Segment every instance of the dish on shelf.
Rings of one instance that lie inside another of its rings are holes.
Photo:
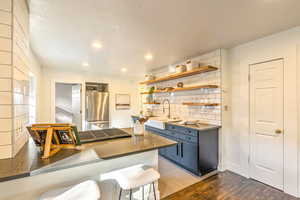
[[[199,63],[195,61],[191,60],[187,60],[186,63],[187,71],[193,70],[194,69],[198,67],[199,67]]]
[[[155,80],[155,76],[150,74],[146,75],[145,76],[145,81],[148,81]]]
[[[181,73],[186,72],[187,69],[185,65],[177,65],[176,68],[176,73]]]

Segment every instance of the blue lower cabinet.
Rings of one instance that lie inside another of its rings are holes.
[[[181,142],[180,145],[180,152],[181,162],[184,167],[189,170],[190,170],[195,173],[198,173],[199,166],[198,165],[199,162],[198,157],[198,145],[193,143],[183,142]]]
[[[214,170],[217,170],[219,161],[219,136],[218,129],[211,129],[213,130],[201,131],[199,133],[199,169],[201,174],[206,174]]]
[[[161,148],[157,151],[159,151],[159,155],[165,156],[166,154],[166,148]]]
[[[179,144],[177,144],[166,148],[166,152],[165,156],[169,159],[175,162],[180,162],[179,151]]]
[[[206,131],[202,131],[192,130],[188,128],[180,127],[173,125],[166,128],[168,129],[166,130],[157,129],[152,127],[146,126],[146,130],[151,131],[151,132],[175,141],[178,143],[172,146],[159,149],[159,154],[164,157],[197,175],[204,175],[212,171],[217,169],[218,163],[218,128],[212,130]]]

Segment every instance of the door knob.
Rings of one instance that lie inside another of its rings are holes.
[[[277,134],[282,134],[282,130],[280,129],[276,129],[275,132]]]

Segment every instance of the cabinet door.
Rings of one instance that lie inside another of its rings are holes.
[[[165,156],[170,159],[176,162],[180,161],[179,160],[179,144],[175,145],[174,145],[166,148]]]
[[[166,149],[169,147],[163,147],[165,148],[160,148],[159,151],[159,155],[166,156]]]
[[[185,142],[181,142],[177,145],[180,145],[180,156],[182,165],[196,173],[198,173],[198,145],[193,143]]]

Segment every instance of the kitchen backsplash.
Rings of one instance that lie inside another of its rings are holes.
[[[140,91],[147,91],[153,85],[159,88],[172,87],[176,88],[177,82],[183,82],[184,87],[190,86],[201,85],[218,85],[220,88],[201,89],[186,91],[171,93],[157,93],[153,94],[154,100],[161,103],[165,99],[170,99],[171,108],[170,112],[172,117],[178,117],[182,119],[189,120],[199,120],[200,122],[212,124],[221,125],[221,87],[221,54],[219,49],[215,51],[210,53],[195,57],[190,60],[198,61],[202,65],[209,65],[220,68],[218,70],[206,73],[196,75],[188,77],[168,81],[146,86],[145,85],[141,86]],[[158,105],[143,105],[144,112],[147,108],[151,108],[153,115],[158,116],[163,116],[162,109],[162,104]],[[181,104],[184,102],[207,103],[218,103],[220,106],[186,106]],[[158,77],[164,76],[170,74],[168,66],[152,72],[152,74]],[[143,95],[142,101],[145,103],[147,95]],[[185,64],[183,63],[178,63],[173,66],[180,64]]]

